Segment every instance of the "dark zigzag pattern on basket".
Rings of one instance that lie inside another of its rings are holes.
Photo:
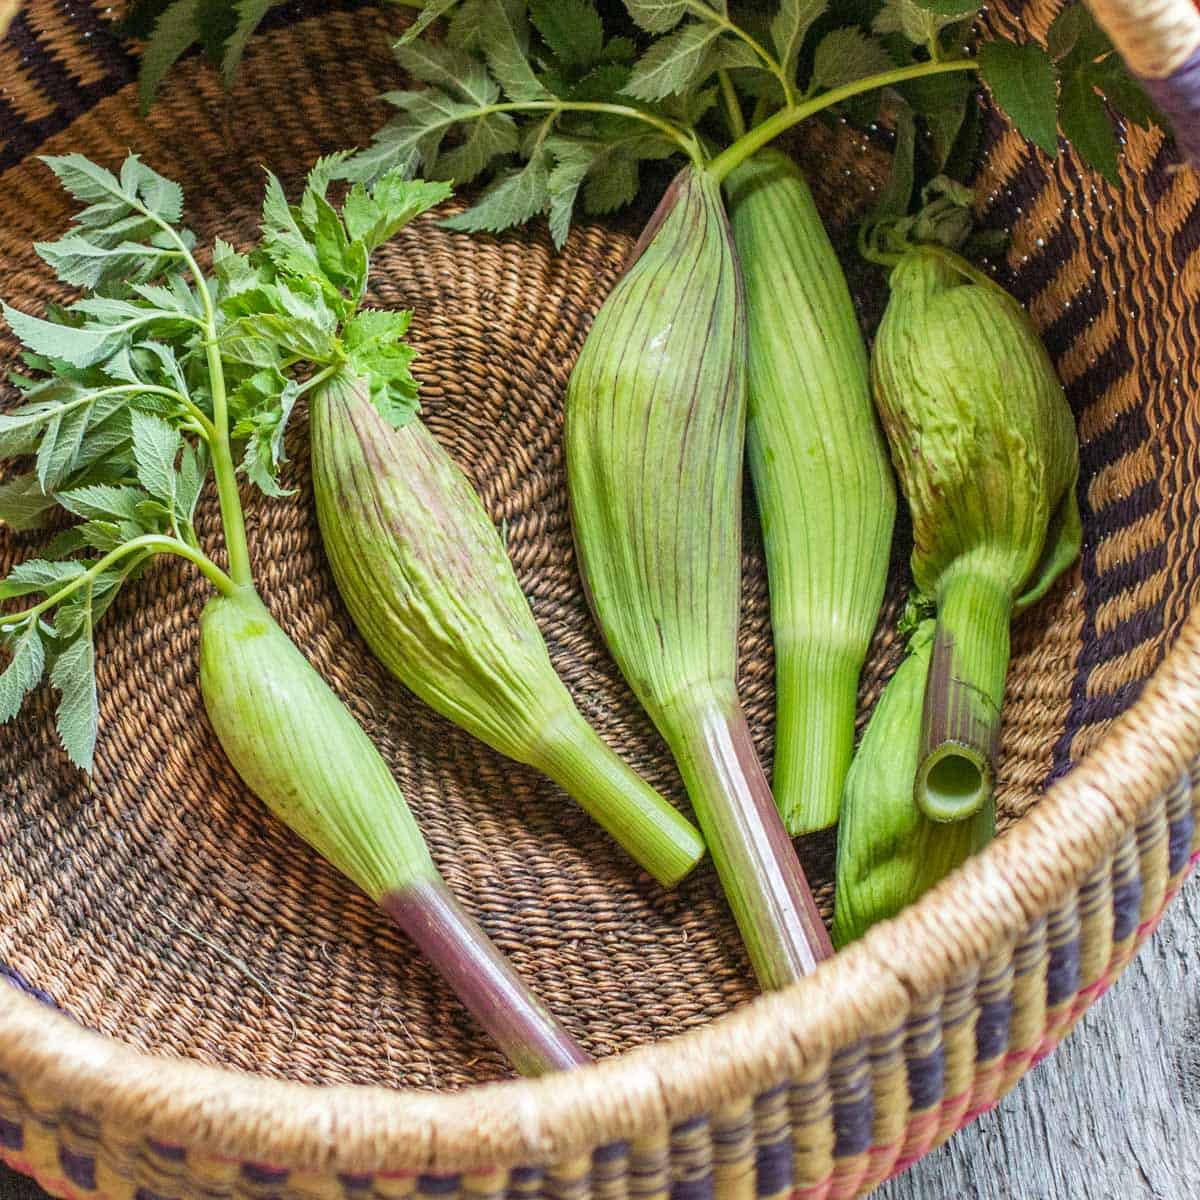
[[[0,93],[0,129],[6,132],[0,148],[0,173],[20,162],[50,137],[68,127],[78,116],[136,79],[136,56],[124,47],[100,12],[106,5],[67,0],[60,5],[64,19],[76,36],[71,53],[81,61],[90,56],[103,72],[101,78],[84,85],[72,67],[65,65],[30,22],[31,10],[21,6],[0,46],[16,51],[21,69],[35,85],[37,98],[51,103],[53,110],[40,116],[26,115],[13,95]],[[260,27],[260,32],[283,27],[331,10],[350,11],[367,6],[372,0],[296,0],[270,12]]]

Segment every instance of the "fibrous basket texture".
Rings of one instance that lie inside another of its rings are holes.
[[[990,116],[978,182],[982,222],[1014,233],[1003,281],[1028,305],[1065,380],[1080,429],[1085,546],[1081,565],[1016,627],[999,774],[1004,837],[917,907],[788,992],[760,1000],[711,869],[663,894],[549,784],[460,734],[393,683],[355,635],[320,552],[302,434],[290,442],[289,500],[247,499],[252,553],[271,610],[349,705],[392,765],[452,886],[561,1019],[603,1063],[571,1075],[518,1083],[435,977],[371,905],[278,824],[239,784],[206,723],[197,686],[197,622],[206,586],[185,568],[162,564],[114,608],[100,634],[101,738],[94,781],[80,777],[57,747],[46,694],[0,732],[0,973],[16,986],[0,986],[0,1155],[62,1195],[498,1196],[773,1196],[844,1197],[866,1190],[997,1100],[1111,982],[1184,877],[1195,849],[1193,765],[1200,742],[1200,625],[1189,617],[1200,578],[1200,182],[1159,135],[1130,130],[1123,188],[1113,190],[1066,154],[1051,162]],[[31,0],[0,45],[0,292],[25,308],[61,298],[30,246],[65,227],[69,204],[35,155],[76,151],[113,164],[130,148],[185,185],[189,219],[204,241],[252,237],[265,163],[293,187],[318,154],[364,141],[386,116],[377,94],[398,84],[387,46],[397,18],[357,3],[289,5],[273,14],[228,97],[194,59],[183,63],[147,120],[137,118],[133,61],[105,28],[100,0]],[[496,239],[455,234],[421,219],[380,254],[372,302],[412,308],[427,422],[477,484],[507,543],[556,665],[588,717],[651,781],[683,801],[670,758],[605,653],[579,587],[568,521],[560,439],[565,382],[589,324],[632,244],[627,228],[586,223],[556,256],[542,228]],[[834,232],[844,230],[880,178],[884,155],[872,136],[820,125],[794,140]],[[741,679],[762,755],[771,755],[772,656],[759,537],[747,520]],[[907,586],[902,530],[886,610],[861,690],[865,714],[900,654],[891,630]],[[1041,36],[1057,4],[991,5],[990,22]],[[798,846],[827,916],[831,905],[832,837]],[[851,279],[867,320],[880,309],[882,278],[855,267]],[[0,572],[37,550],[37,536],[0,533]],[[216,533],[212,499],[199,528]]]

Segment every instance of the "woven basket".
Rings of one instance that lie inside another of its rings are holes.
[[[252,553],[271,609],[355,712],[393,766],[453,887],[561,1019],[602,1062],[569,1075],[519,1083],[428,969],[378,913],[245,793],[207,727],[197,690],[197,617],[206,589],[184,566],[160,565],[105,619],[100,648],[102,731],[94,782],[79,777],[56,747],[46,694],[0,734],[0,972],[16,986],[0,985],[0,1156],[60,1196],[154,1197],[653,1197],[848,1197],[870,1189],[989,1107],[1057,1043],[1127,963],[1194,861],[1200,739],[1200,621],[1190,615],[1200,581],[1200,180],[1159,135],[1130,130],[1122,190],[1114,191],[1067,155],[1052,163],[990,115],[979,182],[983,223],[1015,232],[1006,282],[1028,305],[1067,383],[1082,440],[1083,563],[1016,629],[1000,771],[1004,836],[925,900],[787,992],[756,1000],[748,966],[709,868],[671,895],[654,888],[550,785],[460,735],[388,679],[353,631],[319,550],[302,432],[290,443],[292,498],[248,501]],[[129,148],[186,184],[189,218],[202,237],[250,238],[265,162],[294,186],[317,154],[362,141],[386,116],[377,94],[396,84],[387,14],[352,2],[277,9],[252,46],[231,97],[192,59],[171,77],[147,122],[136,118],[132,60],[102,23],[102,0],[31,0],[0,44],[0,292],[29,307],[58,295],[29,244],[64,228],[69,204],[33,156],[74,150],[113,163]],[[422,219],[381,255],[373,302],[413,306],[426,416],[506,527],[512,557],[566,682],[602,733],[659,787],[681,796],[669,758],[603,651],[579,591],[563,489],[560,431],[564,383],[587,328],[631,244],[627,231],[585,224],[556,257],[541,230],[495,239],[454,235]],[[843,229],[885,163],[880,149],[850,131],[815,127],[795,142],[834,229]],[[771,756],[772,664],[758,532],[748,520],[742,681],[761,754]],[[1175,40],[1164,57],[1142,40],[1135,67],[1168,81],[1200,46],[1200,17],[1191,0],[1095,5],[1107,23],[1154,8]],[[1003,32],[1043,35],[1058,5],[998,0],[988,18]],[[805,840],[800,852],[829,914],[833,838]],[[862,687],[865,713],[900,654],[892,635],[880,633]],[[907,584],[902,532],[882,631],[890,628]],[[1,534],[0,572],[37,548],[33,537]],[[854,276],[865,309],[879,305],[878,276]],[[200,536],[215,535],[215,504],[208,502]]]

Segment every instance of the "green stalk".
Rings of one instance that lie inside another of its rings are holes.
[[[755,126],[744,136],[709,161],[707,171],[719,184],[739,165],[790,128],[816,114],[843,101],[874,90],[944,73],[979,69],[976,60],[962,59],[936,62],[927,62],[874,75],[830,90],[812,99],[781,109]]]
[[[762,521],[769,580],[776,667],[777,721],[774,791],[789,832],[798,835],[826,828],[837,820],[844,780],[852,758],[858,680],[882,603],[896,500],[888,453],[870,398],[868,360],[849,288],[804,178],[789,157],[768,147],[730,173],[724,184],[732,228],[745,279],[748,321],[748,458]]]
[[[915,796],[926,816],[933,821],[964,821],[982,810],[991,795],[999,746],[1001,710],[1010,652],[1011,593],[1009,587],[964,563],[941,582],[937,603],[937,621],[925,696],[919,772],[916,777]]]
[[[878,701],[847,779],[838,833],[837,872],[833,941],[839,948],[862,936],[875,922],[895,916],[991,840],[994,827],[994,801],[989,797],[972,818],[948,824],[931,821],[914,802],[913,791],[919,756],[923,699],[934,637],[932,621],[927,621],[915,632],[908,654]]]

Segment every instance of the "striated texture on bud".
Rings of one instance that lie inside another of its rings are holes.
[[[990,797],[971,819],[947,824],[930,821],[914,801],[913,786],[918,763],[922,704],[934,635],[934,622],[928,619],[914,633],[908,653],[878,701],[847,777],[838,832],[834,941],[839,948],[863,935],[875,922],[894,916],[989,842],[994,827],[994,805]]]
[[[875,396],[913,522],[912,567],[918,590],[936,605],[938,617],[925,710],[916,796],[934,819],[962,819],[977,810],[990,790],[1009,651],[1009,623],[1014,613],[1041,596],[1079,553],[1081,534],[1074,486],[1078,472],[1078,445],[1071,412],[1050,358],[1020,304],[963,260],[942,248],[922,247],[905,253],[891,275],[892,296],[877,337],[872,365]]]
[[[736,692],[736,643],[741,575],[741,488],[746,402],[746,317],[739,266],[716,182],[702,172],[686,167],[672,184],[635,253],[634,260],[599,312],[569,381],[566,415],[566,455],[573,524],[580,566],[598,622],[621,669],[675,755],[756,972],[765,987],[785,986],[829,952],[828,941],[754,750]]]
[[[285,634],[256,595],[250,590],[236,596],[210,599],[201,616],[200,679],[205,706],[218,739],[240,777],[275,815],[374,899],[437,875],[425,843],[389,768],[353,716]]]
[[[870,397],[867,353],[844,274],[802,174],[790,158],[776,150],[761,150],[725,179],[733,234],[745,278],[749,336],[747,454],[761,518],[768,570],[776,669],[777,716],[773,792],[793,836],[829,827],[837,818],[843,784],[853,753],[858,681],[883,600],[895,511],[895,487],[887,450]]]
[[[311,412],[314,491],[324,545],[340,592],[356,624],[375,655],[401,681],[433,709],[512,759],[532,765],[558,782],[641,863],[664,884],[672,884],[687,874],[704,853],[703,841],[688,821],[611,751],[585,721],[555,671],[502,542],[469,481],[419,419],[393,429],[370,403],[368,382],[339,374],[315,391]]]

